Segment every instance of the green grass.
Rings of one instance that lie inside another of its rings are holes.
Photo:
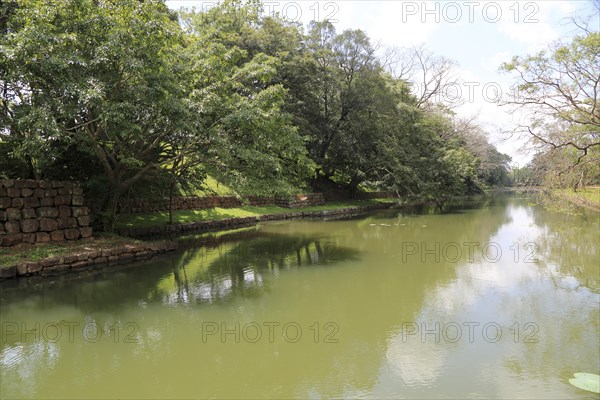
[[[140,243],[138,240],[112,235],[98,234],[94,239],[90,240],[71,242],[40,244],[21,244],[7,248],[0,248],[0,268],[20,264],[24,262],[37,261],[51,257],[97,250],[108,248],[118,245]]]
[[[392,199],[376,199],[372,200],[352,200],[328,203],[321,206],[315,206],[297,209],[292,209],[273,206],[245,206],[237,208],[216,208],[201,210],[181,210],[173,212],[173,223],[188,223],[200,221],[217,220],[236,218],[254,217],[267,214],[274,214],[296,212],[328,211],[342,208],[363,206],[379,204],[392,201]],[[168,211],[145,214],[122,214],[118,216],[115,226],[117,228],[129,228],[133,227],[138,228],[159,226],[168,224],[169,216]]]
[[[567,196],[578,198],[582,199],[595,204],[600,205],[600,187],[589,187],[577,190],[575,193],[572,189],[557,189],[556,191],[560,194]]]
[[[237,193],[233,189],[221,182],[220,182],[211,175],[207,175],[205,180],[202,185],[202,188],[198,189],[191,194],[197,196],[213,196],[211,195],[223,196],[236,195]]]

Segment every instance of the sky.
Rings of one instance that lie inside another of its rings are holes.
[[[289,19],[307,24],[312,20],[330,19],[338,32],[348,29],[360,29],[365,31],[374,43],[378,43],[382,50],[389,47],[410,47],[422,45],[435,54],[456,61],[456,73],[461,83],[454,88],[454,92],[459,96],[461,105],[455,110],[459,116],[467,118],[477,115],[477,121],[489,135],[489,140],[502,152],[513,157],[513,166],[524,166],[531,158],[532,152],[524,148],[525,139],[508,134],[523,117],[504,106],[498,106],[496,100],[508,93],[514,81],[511,77],[498,71],[499,65],[517,55],[525,55],[538,52],[557,40],[572,37],[575,32],[568,18],[574,15],[590,15],[593,6],[590,0],[559,0],[437,1],[378,0],[308,1],[264,0],[265,12],[276,12]],[[166,0],[169,8],[194,7],[198,10],[204,10],[214,5],[217,1],[185,0]],[[597,27],[591,29],[600,29],[600,20]]]

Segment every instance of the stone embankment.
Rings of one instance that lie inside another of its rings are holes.
[[[39,261],[31,261],[23,262],[17,265],[0,268],[0,280],[15,278],[16,277],[38,275],[47,276],[65,272],[71,270],[78,270],[103,267],[109,265],[125,263],[137,260],[142,260],[147,259],[155,255],[176,250],[177,246],[175,242],[167,241],[163,242],[132,244],[126,244],[112,247],[107,249],[83,251],[76,254],[62,255],[44,259]]]
[[[92,229],[90,225],[90,209],[84,206],[83,190],[71,182],[58,182],[4,179],[0,181],[0,247],[12,246],[21,243],[42,243],[68,241],[92,237]]]

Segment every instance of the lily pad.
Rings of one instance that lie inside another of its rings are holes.
[[[569,379],[569,383],[577,388],[595,393],[600,393],[600,375],[593,374],[589,373],[575,373],[574,376],[576,378]]]

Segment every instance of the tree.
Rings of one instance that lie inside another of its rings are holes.
[[[565,148],[577,154],[561,173],[576,167],[586,159],[591,157],[594,149],[600,147],[600,108],[598,102],[600,91],[600,33],[584,29],[582,33],[574,38],[568,43],[560,42],[537,54],[524,57],[514,57],[512,61],[501,66],[501,70],[516,76],[517,84],[510,96],[504,103],[525,111],[530,120],[528,124],[518,127],[519,130],[527,133],[538,148],[560,152]]]
[[[417,99],[417,107],[431,109],[441,102],[447,106],[457,106],[452,102],[444,101],[452,98],[452,89],[458,82],[454,71],[456,64],[453,60],[437,55],[426,49],[424,45],[410,48],[400,48],[396,47],[387,49],[382,58],[382,64],[393,77],[406,81],[411,85],[411,92]]]
[[[185,101],[186,92],[177,63],[177,55],[184,42],[180,28],[162,1],[152,0],[141,2],[136,0],[108,1],[79,0],[55,1],[23,0],[8,23],[12,31],[2,39],[3,55],[7,61],[10,98],[4,120],[11,134],[9,139],[18,143],[19,152],[35,161],[38,177],[53,158],[51,143],[57,141],[63,144],[62,149],[71,143],[84,150],[102,166],[108,185],[106,192],[107,228],[111,230],[119,200],[126,189],[142,178],[150,171],[173,161],[166,153],[169,135],[186,129],[189,122],[190,111]]]
[[[35,177],[40,178],[59,160],[64,161],[72,150],[89,157],[100,166],[102,173],[98,180],[106,183],[104,206],[107,230],[112,228],[120,199],[138,183],[165,173],[171,177],[169,186],[191,171],[211,167],[238,183],[238,189],[256,192],[283,190],[305,180],[312,168],[305,156],[306,151],[289,115],[281,110],[286,98],[286,88],[274,81],[280,61],[259,51],[252,53],[243,48],[246,35],[260,25],[259,3],[226,2],[204,14],[184,14],[180,16],[186,31],[162,0],[108,0],[100,2],[92,0],[23,0],[7,20],[7,34],[1,38],[0,56],[6,71],[0,130],[6,132],[13,154],[27,161]],[[247,18],[239,18],[239,12],[246,12]]]
[[[304,184],[313,170],[313,165],[307,157],[304,144],[291,120],[291,115],[283,110],[288,91],[278,80],[282,46],[270,46],[269,37],[265,38],[265,30],[278,30],[277,23],[268,17],[268,28],[262,29],[264,21],[260,13],[260,3],[254,2],[227,1],[203,13],[182,13],[181,17],[190,41],[189,52],[192,62],[190,86],[192,90],[189,100],[196,112],[195,128],[206,143],[204,165],[215,169],[241,193],[269,194],[291,191]],[[267,54],[262,50],[273,51],[273,55]]]

